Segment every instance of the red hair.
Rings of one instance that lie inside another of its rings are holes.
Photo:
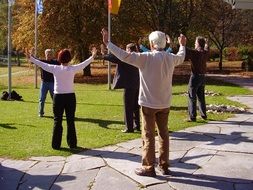
[[[69,63],[70,62],[72,58],[71,59],[71,54],[69,50],[68,49],[65,49],[61,50],[58,54],[58,62],[65,64],[63,63]]]

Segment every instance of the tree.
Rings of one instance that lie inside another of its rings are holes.
[[[225,47],[226,47],[231,43],[233,38],[231,34],[233,32],[234,28],[234,23],[233,21],[235,17],[235,13],[232,9],[230,5],[226,3],[222,0],[213,1],[211,2],[207,0],[205,0],[202,4],[202,14],[200,18],[200,23],[204,29],[205,28],[208,32],[208,36],[211,41],[212,41],[219,51],[219,69],[222,70],[223,55],[223,51]]]
[[[46,0],[44,4],[45,6],[45,10],[41,18],[41,23],[40,27],[41,35],[43,35],[43,46],[50,45],[54,47],[61,48],[70,48],[75,56],[75,59],[79,61],[79,62],[85,60],[89,55],[89,46],[92,44],[97,44],[99,40],[97,39],[101,39],[100,28],[102,28],[103,19],[101,11],[101,7],[105,7],[103,0],[98,1],[88,0],[84,1],[74,0],[70,1],[60,0],[57,1],[53,0]],[[87,75],[91,75],[90,67],[86,67],[83,74],[87,76]]]
[[[0,29],[1,27],[0,34],[0,52],[1,52],[0,54],[4,53],[3,52],[7,47],[7,1],[5,0],[0,0]]]

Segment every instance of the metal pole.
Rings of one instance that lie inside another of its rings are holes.
[[[111,18],[110,9],[108,6],[108,40],[110,43],[111,38],[110,40],[111,36]],[[108,87],[110,91],[111,89],[111,64],[108,60]],[[108,49],[108,54],[110,53]]]
[[[12,3],[10,2],[8,2],[8,91],[9,95],[8,99],[11,99],[11,89],[12,91],[11,84],[12,86],[11,81],[11,57],[12,51],[11,34],[12,18]]]
[[[37,54],[37,45],[38,31],[37,27],[38,23],[37,24],[38,11],[37,11],[38,9],[37,5],[37,1],[35,0],[35,38],[34,51],[34,55],[36,58]],[[38,88],[37,84],[37,80],[38,76],[37,78],[38,72],[37,73],[38,68],[36,64],[35,66],[35,78],[34,80],[35,84],[35,88]]]

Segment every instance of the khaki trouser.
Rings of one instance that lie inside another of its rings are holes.
[[[163,168],[168,168],[169,164],[169,137],[168,124],[169,108],[161,109],[154,109],[142,106],[141,108],[142,112],[142,138],[143,142],[142,151],[142,167],[147,170],[150,170],[154,169],[156,160],[155,153],[155,124],[157,124],[158,131],[159,145],[159,166]]]

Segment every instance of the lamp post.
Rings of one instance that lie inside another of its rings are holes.
[[[12,40],[11,36],[12,22],[12,5],[14,4],[14,0],[8,0],[8,92],[9,94],[8,99],[11,99],[11,90],[12,92],[11,84],[12,86],[11,81],[11,65],[12,49]]]

